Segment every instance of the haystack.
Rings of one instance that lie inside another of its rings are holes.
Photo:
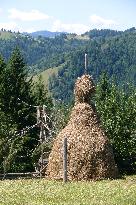
[[[89,104],[91,94],[95,92],[95,87],[91,76],[87,75],[83,75],[82,77],[77,79],[75,86],[74,92],[75,96],[75,105],[72,110],[70,119],[67,125],[58,135],[54,141],[53,148],[49,157],[49,161],[47,169],[47,177],[54,179],[63,179],[63,141],[65,137],[67,137],[68,145],[68,157],[67,161],[68,167],[68,180],[94,180],[108,178],[117,178],[117,170],[114,159],[112,148],[108,139],[105,134],[100,125],[99,119],[95,110],[94,106]]]

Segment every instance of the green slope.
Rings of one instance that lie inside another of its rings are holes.
[[[0,31],[0,39],[5,40],[11,39],[14,35],[15,37],[15,34],[10,32],[4,31]]]
[[[61,64],[60,66],[56,67],[50,68],[34,76],[33,79],[34,82],[38,81],[40,75],[41,77],[42,75],[42,80],[45,86],[45,87],[49,88],[48,87],[49,78],[53,75],[57,76],[58,74],[58,70],[63,67],[65,63]]]

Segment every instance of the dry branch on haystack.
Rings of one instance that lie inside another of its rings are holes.
[[[95,110],[93,106],[89,105],[90,99],[91,94],[95,92],[95,87],[91,76],[87,75],[83,75],[82,77],[77,79],[75,86],[74,92],[75,96],[75,106],[73,107],[70,119],[67,125],[58,135],[54,141],[53,148],[49,157],[49,161],[47,169],[47,176],[52,179],[63,179],[63,141],[65,137],[67,137],[68,145],[68,157],[67,161],[68,167],[68,180],[94,180],[108,178],[117,178],[117,168],[115,164],[113,153],[110,143],[104,132],[101,128],[100,123]]]

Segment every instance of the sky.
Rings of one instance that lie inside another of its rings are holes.
[[[100,29],[105,29],[124,30],[128,29],[132,27],[136,27],[136,0],[21,0],[0,0],[0,29],[3,28],[7,30],[17,31],[24,32],[31,32],[44,30],[65,32],[81,34],[86,32],[95,28]]]

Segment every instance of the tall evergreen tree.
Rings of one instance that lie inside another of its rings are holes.
[[[27,80],[28,78],[28,73],[27,73],[24,61],[18,48],[16,48],[13,53],[4,72],[3,77],[2,91],[1,96],[2,106],[1,108],[4,113],[10,115],[14,123],[18,124],[17,125],[18,129],[21,129],[26,126],[33,124],[32,116],[30,114],[30,107],[28,107],[24,104],[20,102],[24,101],[28,103],[28,104],[32,104],[33,102],[32,96],[31,93],[31,82]]]
[[[28,76],[24,62],[20,52],[18,48],[16,48],[13,53],[2,75],[2,79],[0,97],[0,103],[1,101],[0,107],[1,111],[4,115],[8,122],[10,118],[9,138],[11,139],[7,151],[7,155],[6,157],[7,161],[12,162],[10,168],[11,171],[28,170],[32,169],[31,153],[38,141],[38,137],[35,130],[31,130],[28,134],[23,137],[17,136],[12,136],[15,130],[19,131],[26,127],[26,126],[30,126],[36,123],[36,116],[33,115],[36,113],[36,109],[30,106],[34,104],[34,100],[32,95],[32,91],[31,87],[32,85],[31,81],[28,81]],[[11,134],[11,127],[14,127]]]
[[[6,66],[6,62],[5,64],[3,57],[0,54],[0,171],[4,170],[3,169],[3,163],[2,163],[4,158],[2,157],[6,156],[7,148],[8,147],[7,144],[9,136],[9,130],[11,130],[12,129],[10,121],[10,117],[6,118],[5,114],[2,112],[1,107],[2,103],[1,100],[1,96],[3,92],[2,87],[3,89],[3,74]]]
[[[2,56],[0,54],[0,74],[2,74],[3,71],[5,66],[6,66],[6,65]],[[2,75],[0,75],[0,76],[1,76]]]
[[[1,97],[3,90],[2,91],[3,85],[2,87],[3,82],[3,78],[4,68],[5,70],[6,65],[2,56],[0,54],[0,99],[1,100]],[[0,102],[1,105],[1,101]]]
[[[7,65],[8,66],[4,66],[4,62],[2,59],[0,64],[3,69],[2,75],[0,75],[2,80],[0,84],[0,110],[2,114],[0,120],[0,148],[4,148],[0,152],[0,162],[4,161],[7,169],[11,171],[28,171],[33,170],[33,153],[35,149],[38,144],[39,138],[38,133],[39,135],[39,128],[30,129],[28,133],[23,136],[19,136],[13,135],[15,130],[20,133],[20,130],[29,126],[29,127],[37,123],[36,118],[36,107],[33,105],[41,105],[45,104],[47,106],[47,110],[50,111],[53,104],[51,98],[47,94],[47,92],[43,86],[42,82],[36,83],[35,87],[32,82],[32,79],[28,78],[28,73],[24,61],[20,52],[18,48],[16,48],[13,53]],[[8,131],[3,133],[4,127]],[[4,160],[3,156],[7,157]],[[7,146],[2,146],[5,144]]]

